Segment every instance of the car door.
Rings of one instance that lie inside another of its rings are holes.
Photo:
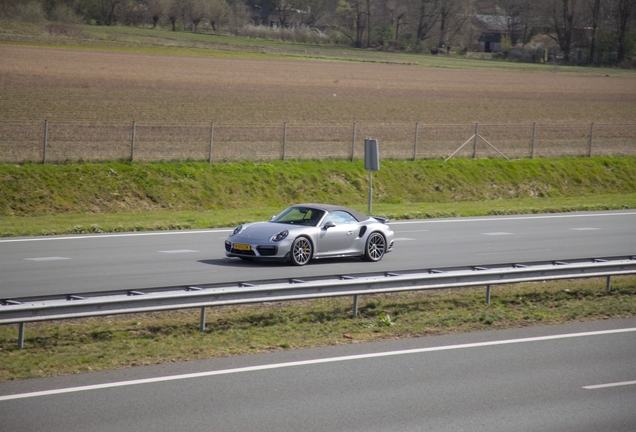
[[[353,244],[356,238],[356,231],[358,224],[357,220],[347,212],[343,211],[335,211],[328,214],[321,225],[320,241],[318,245],[318,254],[323,255],[337,255],[353,251]]]

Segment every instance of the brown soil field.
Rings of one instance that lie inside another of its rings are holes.
[[[0,114],[3,122],[70,122],[83,124],[144,122],[155,124],[176,124],[209,123],[246,125],[282,123],[329,125],[357,123],[371,125],[411,124],[459,124],[606,123],[636,123],[636,82],[635,78],[562,74],[546,66],[545,73],[529,73],[431,68],[409,65],[289,59],[281,60],[151,54],[0,45]]]

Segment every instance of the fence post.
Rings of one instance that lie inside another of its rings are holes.
[[[490,304],[491,300],[491,285],[487,285],[486,290],[486,304]]]
[[[287,127],[287,123],[285,121],[284,124],[284,130],[283,139],[282,154],[282,158],[283,162],[285,160],[286,144]]]
[[[45,120],[44,133],[43,156],[43,162],[41,163],[45,164],[46,162],[46,153],[48,142],[48,120],[49,119]]]
[[[213,145],[214,124],[214,123],[215,122],[211,122],[210,134],[209,151],[209,161],[210,165],[212,163]]]
[[[592,121],[590,131],[589,146],[588,157],[590,157],[592,156],[593,138],[594,128],[594,124]]]
[[[536,126],[536,121],[535,123],[533,123],[532,133],[531,150],[531,156],[530,154],[531,159],[534,159],[535,147]]]
[[[414,146],[413,157],[413,161],[415,161],[417,157],[417,153],[418,135],[419,123],[416,123],[415,128]]]
[[[356,124],[354,121],[353,128],[352,144],[351,155],[351,162],[355,161],[354,160],[355,150],[356,130]]]
[[[478,123],[476,123],[475,126],[474,144],[473,159],[476,159],[477,150],[478,132]]]
[[[609,293],[611,290],[611,276],[607,276],[606,281],[606,293]]]
[[[136,125],[136,121],[133,121],[132,128],[131,150],[131,154],[130,159],[131,163],[134,159],[135,141]]]

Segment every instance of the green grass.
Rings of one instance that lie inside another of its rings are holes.
[[[535,283],[493,287],[491,304],[485,304],[485,290],[481,288],[364,296],[360,300],[358,318],[352,316],[352,299],[336,298],[249,306],[208,308],[206,332],[200,334],[198,310],[142,314],[31,324],[26,326],[25,349],[17,349],[17,326],[0,326],[0,381],[61,375],[136,366],[303,348],[496,329],[500,329],[603,319],[632,317],[636,315],[636,277],[614,277],[612,281],[612,291],[606,294],[604,279]]]
[[[141,164],[137,163],[97,163],[50,165],[0,165],[0,236],[12,236],[224,227],[257,220],[265,220],[291,204],[302,202],[323,202],[344,205],[366,212],[368,205],[368,175],[361,162],[335,161],[275,161],[259,163],[212,163],[190,162]],[[636,158],[632,157],[502,161],[496,160],[407,161],[385,161],[374,177],[373,213],[398,219],[619,209],[636,207]]]

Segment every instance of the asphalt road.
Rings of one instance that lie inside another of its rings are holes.
[[[0,239],[0,298],[100,291],[257,280],[285,277],[296,278],[325,275],[477,265],[631,255],[636,254],[636,210],[500,217],[441,219],[415,221],[394,221],[391,225],[396,234],[395,250],[378,263],[367,263],[357,259],[344,259],[315,261],[301,268],[278,263],[250,263],[224,257],[224,241],[231,230],[216,229],[188,231]]]
[[[0,384],[0,424],[3,432],[144,431],[260,431],[394,431],[521,431],[634,432],[636,424],[636,318],[422,338],[367,344],[359,344],[156,366]]]

